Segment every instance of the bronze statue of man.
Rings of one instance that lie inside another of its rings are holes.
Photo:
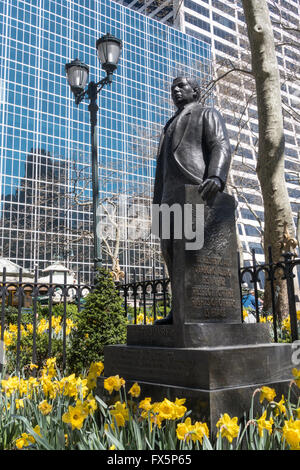
[[[223,191],[229,169],[231,156],[230,145],[223,119],[219,112],[211,107],[204,107],[199,103],[200,89],[196,79],[185,77],[176,77],[173,82],[171,88],[171,95],[177,110],[164,127],[160,140],[157,157],[153,204],[166,204],[170,206],[178,202],[178,189],[186,184],[197,184],[202,197],[205,201],[214,197],[218,191]],[[172,285],[173,246],[174,240],[171,233],[170,239],[161,239],[162,253],[166,263]],[[154,324],[172,324],[173,320],[172,309],[168,316],[161,320],[157,320]]]

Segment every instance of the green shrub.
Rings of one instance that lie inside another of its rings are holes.
[[[69,318],[74,318],[78,312],[78,309],[76,304],[72,304],[68,303],[66,306],[66,317]],[[63,318],[64,312],[64,306],[63,302],[58,304],[54,304],[52,307],[52,315],[55,316],[62,316]],[[37,311],[38,315],[45,318],[49,319],[49,306],[40,306],[39,304]]]
[[[17,308],[12,306],[9,306],[5,308],[5,324],[7,325],[11,323],[17,323],[18,315],[18,310]]]
[[[94,290],[86,297],[84,308],[75,317],[76,327],[71,339],[67,362],[69,370],[72,372],[80,373],[93,362],[103,360],[104,345],[126,343],[126,331],[127,321],[124,315],[125,313],[122,305],[123,301],[115,287],[114,282],[109,272],[101,267],[98,274]]]

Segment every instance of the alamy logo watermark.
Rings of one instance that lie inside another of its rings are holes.
[[[199,250],[203,247],[204,241],[204,204],[188,204],[181,205],[176,203],[171,206],[167,204],[152,204],[152,234],[164,240],[175,239],[180,240],[184,239],[190,241],[186,241],[185,246],[185,250]]]
[[[300,340],[297,340],[292,343],[292,351],[293,349],[292,358],[292,364],[296,366],[298,366],[300,363]]]
[[[97,232],[101,239],[125,241],[147,241],[151,237],[167,240],[171,239],[180,240],[185,239],[185,250],[199,250],[203,247],[204,241],[204,205],[187,203],[183,205],[176,203],[172,205],[164,204],[149,204],[138,202],[130,203],[125,196],[120,196],[112,201],[108,201],[107,205],[99,205],[97,209]]]

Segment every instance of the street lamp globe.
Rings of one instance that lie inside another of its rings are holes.
[[[65,69],[67,77],[67,79],[72,91],[76,97],[81,93],[82,93],[87,83],[88,79],[89,71],[89,67],[78,59],[77,59],[65,65]]]
[[[96,45],[97,50],[99,59],[102,65],[102,68],[106,71],[108,78],[109,82],[111,82],[113,73],[117,67],[121,52],[122,48],[122,41],[119,39],[113,36],[109,33],[108,33],[97,40]]]

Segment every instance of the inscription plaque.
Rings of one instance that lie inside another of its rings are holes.
[[[224,322],[234,323],[241,322],[240,303],[240,293],[238,279],[237,246],[235,224],[235,201],[233,197],[224,193],[219,193],[211,204],[203,201],[196,186],[185,185],[185,202],[191,204],[204,204],[204,246],[199,250],[185,250],[186,243],[185,239],[177,241],[177,254],[173,274],[177,288],[173,294],[174,316],[180,319],[178,323],[203,322]],[[194,209],[193,214],[197,214]]]

